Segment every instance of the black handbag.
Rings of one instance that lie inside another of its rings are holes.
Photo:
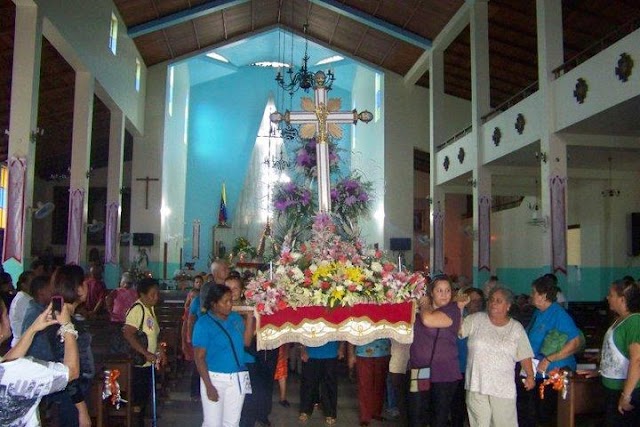
[[[113,338],[110,344],[110,353],[115,354],[128,355],[132,360],[134,365],[139,366],[146,364],[146,358],[144,355],[133,349],[124,336],[123,329],[122,327],[118,332],[113,334]],[[145,317],[145,310],[141,303],[136,303],[128,310],[127,315],[135,306],[140,306],[143,315],[138,328],[135,333],[135,338],[143,348],[148,349],[148,339],[147,334],[143,332],[143,328]]]

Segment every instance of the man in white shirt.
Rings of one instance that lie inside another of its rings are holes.
[[[19,277],[17,285],[18,285],[18,291],[11,303],[9,310],[9,317],[11,329],[13,337],[11,343],[11,347],[15,346],[19,340],[22,334],[24,317],[30,300],[32,300],[30,289],[31,282],[35,274],[30,270],[29,270],[22,273]]]

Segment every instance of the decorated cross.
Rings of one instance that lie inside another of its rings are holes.
[[[325,85],[326,77],[325,72],[319,71],[314,74],[314,82],[315,102],[308,98],[302,98],[302,107],[304,111],[287,111],[283,114],[275,112],[270,115],[270,120],[277,124],[283,121],[288,124],[301,124],[300,136],[306,139],[316,136],[317,140],[316,148],[317,160],[316,170],[318,185],[319,212],[330,212],[331,208],[330,187],[330,175],[328,137],[330,135],[335,138],[341,138],[342,130],[338,125],[347,123],[356,124],[358,120],[368,123],[373,119],[373,114],[366,110],[360,113],[356,110],[348,111],[339,111],[341,104],[340,99],[327,99],[328,90]]]

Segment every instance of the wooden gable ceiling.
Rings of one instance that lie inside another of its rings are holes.
[[[230,5],[212,13],[200,15],[133,38],[147,66],[178,58],[243,38],[278,25],[301,35],[303,22],[309,22],[308,36],[312,40],[364,62],[404,76],[424,51],[414,43],[410,43],[371,23],[393,26],[396,32],[405,31],[420,39],[433,40],[466,0],[253,0],[249,1],[173,0],[113,0],[129,30],[139,25],[174,16],[213,3]],[[491,103],[495,107],[537,81],[537,53],[535,0],[489,0],[490,87]],[[43,45],[38,126],[46,130],[41,139],[43,146],[47,147],[48,166],[40,166],[39,175],[44,177],[68,165],[71,139],[74,71],[46,40]],[[570,59],[622,25],[640,16],[640,2],[633,0],[563,0],[563,22],[565,59]],[[3,133],[9,126],[9,113],[15,6],[12,0],[0,0],[0,161],[6,160],[8,139]],[[465,99],[471,99],[470,43],[468,26],[445,50],[445,93]],[[94,124],[92,164],[96,166],[106,163],[109,113],[106,107],[97,101],[94,108]],[[418,85],[428,87],[428,71],[418,81]],[[131,157],[130,136],[126,156]],[[340,9],[347,9],[353,13],[340,13]]]

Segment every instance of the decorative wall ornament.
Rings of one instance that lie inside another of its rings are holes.
[[[445,156],[443,163],[443,168],[444,166],[445,171],[448,171],[450,164],[450,160],[448,156]]]
[[[459,151],[457,157],[461,165],[464,161],[465,157],[466,154],[463,148],[461,147],[460,146]]]
[[[499,127],[495,127],[494,130],[492,137],[493,142],[496,147],[499,146],[501,139],[501,135],[502,137],[501,131]]]
[[[199,255],[200,249],[200,228],[201,222],[198,220],[194,220],[192,224],[192,259],[199,259],[200,253]]]
[[[633,65],[634,67],[634,62],[630,55],[626,53],[622,53],[617,63],[617,67],[615,69],[615,73],[619,80],[623,82],[627,82],[629,77],[632,73]]]
[[[523,132],[525,127],[526,121],[524,115],[520,112],[517,116],[515,124],[515,128],[520,136]]]
[[[80,259],[80,254],[81,238],[83,231],[83,207],[85,190],[81,188],[74,189],[70,189],[68,224],[68,231],[66,251],[66,264],[78,264]]]
[[[433,265],[431,271],[436,274],[444,271],[444,216],[445,214],[438,204],[433,212],[434,246],[434,254]]]
[[[579,104],[583,104],[586,98],[588,90],[588,85],[586,81],[582,78],[578,78],[575,87],[573,94]]]
[[[478,250],[478,267],[479,271],[485,270],[490,272],[490,226],[491,204],[491,195],[481,195],[478,200],[479,206],[479,224],[478,243],[479,241]]]

